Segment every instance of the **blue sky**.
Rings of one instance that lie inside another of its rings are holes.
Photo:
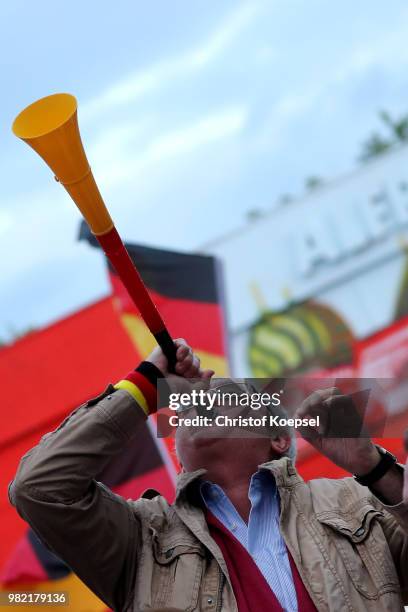
[[[51,2],[47,0],[15,1],[0,5],[0,56],[2,92],[0,131],[0,312],[0,338],[27,327],[44,325],[107,293],[108,287],[101,255],[76,241],[79,213],[41,160],[9,131],[13,118],[28,103],[51,92],[66,91],[78,96],[81,132],[94,174],[122,237],[129,241],[189,250],[245,223],[246,213],[251,208],[272,208],[281,194],[303,195],[305,176],[316,175],[329,179],[354,168],[361,143],[378,124],[377,113],[382,107],[397,115],[408,111],[408,6],[402,0],[391,3],[306,1],[187,1],[138,3],[130,1]]]

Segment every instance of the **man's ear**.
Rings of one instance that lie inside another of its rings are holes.
[[[272,454],[282,456],[287,452],[291,444],[291,440],[290,436],[282,435],[270,440],[271,442],[271,446]]]

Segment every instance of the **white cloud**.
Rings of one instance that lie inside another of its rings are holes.
[[[116,136],[111,132],[110,141],[115,143],[115,147],[106,147],[103,138],[100,142],[101,150],[98,149],[98,143],[92,147],[92,163],[101,179],[104,189],[113,187],[116,183],[131,178],[142,171],[145,173],[148,168],[164,161],[180,156],[193,153],[197,150],[214,142],[229,138],[241,132],[245,125],[248,113],[245,107],[240,106],[225,109],[216,113],[210,114],[189,125],[182,126],[177,130],[169,131],[152,139],[142,151],[132,155],[130,151],[128,135],[133,132],[131,124],[127,127],[118,126]]]
[[[177,131],[170,132],[159,137],[150,144],[142,157],[145,163],[157,162],[167,158],[182,154],[190,153],[199,147],[204,145],[227,137],[238,132],[243,128],[246,117],[246,112],[244,108],[240,107],[238,108],[232,108],[217,114],[210,115],[200,120],[191,126],[187,126]]]
[[[254,1],[241,4],[210,37],[205,44],[195,49],[187,50],[181,54],[159,62],[145,69],[129,75],[117,83],[109,87],[97,96],[81,106],[81,121],[91,119],[112,108],[127,104],[150,92],[163,86],[174,79],[185,77],[204,67],[217,58],[238,36],[249,24],[257,14],[261,6],[259,2]]]
[[[7,201],[7,223],[14,226],[12,231],[6,231],[2,236],[0,247],[0,276],[3,282],[9,282],[19,275],[26,273],[36,265],[63,256],[65,249],[72,250],[74,246],[73,238],[75,234],[79,217],[73,213],[74,204],[70,200],[68,195],[58,186],[51,183],[49,187],[39,192],[28,192],[18,195]],[[0,231],[2,216],[0,214]],[[9,256],[13,254],[11,262]]]
[[[112,125],[110,122],[107,127],[97,133],[96,137],[90,143],[86,145],[86,152],[92,167],[97,168],[115,166],[121,158],[132,154],[132,148],[135,149],[146,139],[146,132],[154,128],[154,124],[150,125],[144,114],[142,120],[131,119]]]

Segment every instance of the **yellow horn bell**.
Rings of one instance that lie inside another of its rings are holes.
[[[95,235],[102,235],[108,232],[113,226],[113,222],[104,203],[91,171],[81,140],[77,118],[77,102],[74,96],[65,93],[51,95],[43,98],[26,107],[16,118],[12,127],[13,133],[31,146],[43,159],[54,173],[56,178],[67,190],[86,220],[92,231]]]

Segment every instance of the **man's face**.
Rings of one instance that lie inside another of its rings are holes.
[[[197,408],[193,406],[184,409],[178,413],[181,419],[186,417],[190,419],[197,416],[207,417],[207,425],[197,425],[191,426],[179,425],[176,432],[176,446],[179,460],[188,472],[202,467],[207,468],[216,460],[223,458],[227,461],[252,461],[254,456],[261,456],[260,463],[269,460],[271,451],[271,440],[266,436],[254,435],[250,430],[232,426],[217,426],[214,419],[218,415],[224,415],[232,418],[240,416],[245,417],[252,415],[258,417],[266,413],[265,409],[254,411],[241,406],[238,400],[245,395],[251,394],[253,390],[244,383],[237,383],[231,380],[213,380],[207,394],[213,410],[208,410],[204,407]]]

